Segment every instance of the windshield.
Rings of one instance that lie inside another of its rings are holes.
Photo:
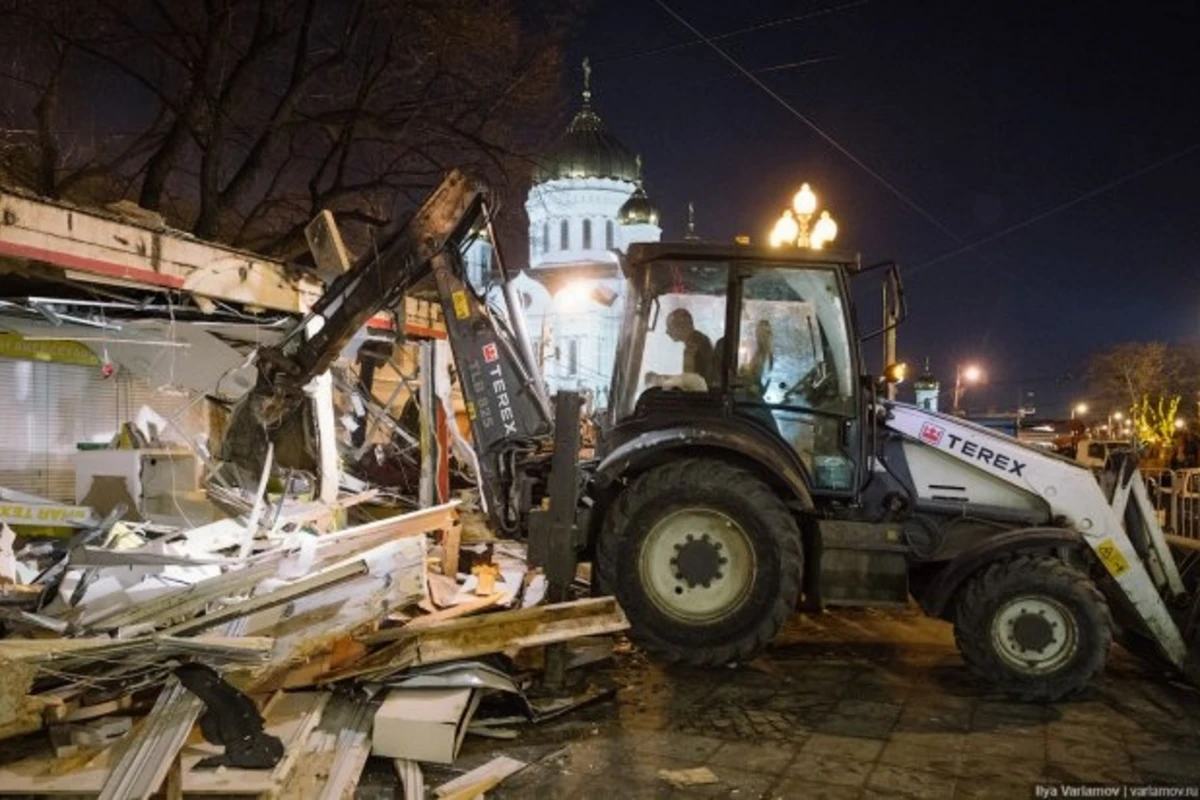
[[[825,269],[799,269],[768,264],[751,265],[743,281],[738,358],[739,395],[771,405],[808,408],[833,413],[852,413],[854,368],[846,315],[835,271]]]

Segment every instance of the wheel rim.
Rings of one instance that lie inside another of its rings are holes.
[[[1051,597],[1039,595],[1015,597],[1003,604],[994,615],[991,627],[991,637],[993,648],[1008,666],[1021,673],[1031,675],[1041,675],[1058,670],[1070,661],[1078,650],[1079,632],[1075,617],[1063,604]]]
[[[713,509],[690,508],[672,512],[655,524],[643,540],[639,555],[639,576],[649,598],[660,611],[677,619],[689,622],[706,622],[725,616],[740,607],[749,595],[757,564],[751,540],[742,527],[727,515]]]

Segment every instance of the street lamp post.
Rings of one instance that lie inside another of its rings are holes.
[[[775,225],[770,235],[770,242],[773,247],[789,244],[799,247],[819,250],[837,237],[838,227],[828,210],[823,210],[810,230],[810,222],[817,210],[818,200],[808,183],[803,183],[800,189],[793,198],[792,208],[785,210]]]
[[[1107,428],[1114,438],[1118,438],[1119,430],[1121,426],[1120,424],[1124,416],[1121,411],[1113,411],[1108,415],[1107,424]]]
[[[978,382],[982,377],[982,371],[977,365],[970,365],[964,366],[960,364],[956,368],[956,375],[954,387],[952,411],[955,414],[961,414],[961,398],[966,389],[966,385]]]
[[[1083,416],[1089,411],[1088,407],[1086,403],[1076,403],[1071,410],[1071,419],[1074,420],[1077,416]]]

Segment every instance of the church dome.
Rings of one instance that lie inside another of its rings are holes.
[[[658,225],[659,213],[657,209],[650,201],[639,183],[634,192],[618,211],[618,219],[621,225],[636,225],[641,224]]]
[[[535,171],[534,180],[539,183],[557,179],[582,178],[608,178],[634,183],[637,176],[637,168],[634,155],[614,136],[605,131],[601,119],[590,106],[590,67],[585,59],[583,105],[577,113],[564,134],[556,143]]]
[[[929,359],[926,358],[924,364],[924,370],[914,383],[914,388],[919,390],[922,389],[935,389],[939,388],[939,382],[935,375],[931,372]]]

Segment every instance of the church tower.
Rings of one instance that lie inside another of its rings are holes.
[[[927,356],[924,365],[924,370],[914,383],[915,404],[923,410],[936,412],[938,408],[938,398],[940,387],[939,382],[930,369],[930,363]]]
[[[594,407],[605,407],[622,316],[624,281],[619,265],[619,255],[633,242],[660,241],[659,214],[645,193],[640,159],[607,129],[592,104],[591,65],[584,59],[582,103],[562,136],[539,162],[526,204],[529,223],[529,268],[517,287],[526,299],[526,317],[548,390],[571,389],[582,391]]]

